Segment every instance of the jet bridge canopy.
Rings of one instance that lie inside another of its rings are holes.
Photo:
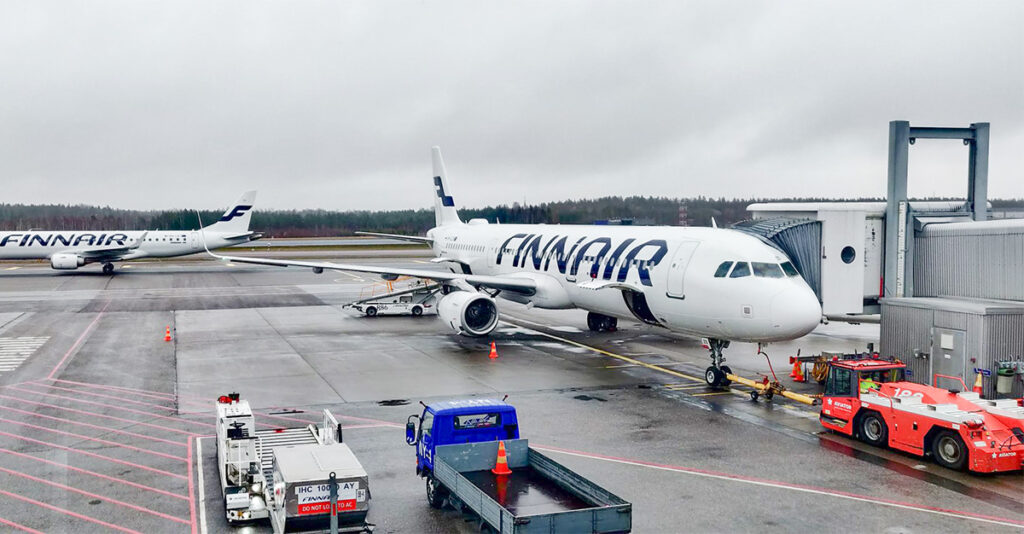
[[[772,218],[743,221],[734,225],[733,229],[756,236],[785,253],[791,260],[798,271],[821,301],[821,221],[805,218],[776,217]]]

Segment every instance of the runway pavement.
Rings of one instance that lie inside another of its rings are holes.
[[[338,306],[356,298],[376,279],[363,275],[230,265],[208,261],[132,263],[108,277],[89,269],[61,273],[37,264],[0,265],[0,365],[0,413],[0,530],[56,532],[236,532],[225,523],[214,458],[213,403],[218,395],[237,390],[256,407],[261,429],[317,422],[321,408],[329,408],[344,423],[346,440],[369,473],[373,499],[369,519],[382,532],[475,532],[475,522],[427,507],[422,480],[413,471],[413,450],[403,442],[404,421],[423,402],[454,397],[507,395],[519,411],[521,432],[534,446],[634,504],[634,532],[874,531],[879,532],[1018,532],[1024,529],[1024,490],[1020,475],[976,477],[939,468],[922,458],[876,449],[821,431],[815,409],[786,401],[752,403],[743,387],[713,392],[701,378],[708,359],[698,341],[625,321],[617,333],[588,333],[583,312],[534,310],[499,300],[504,322],[490,339],[457,338],[433,317],[364,317]],[[878,338],[877,326],[831,324],[798,341],[768,346],[775,372],[787,376],[789,354],[860,350]],[[735,344],[725,353],[734,372],[751,377],[770,372],[768,361],[748,344]],[[421,257],[380,259],[388,264],[433,268]],[[500,358],[487,359],[490,340],[496,341]],[[267,524],[256,524],[242,531],[271,532]],[[172,342],[164,341],[165,327],[172,329]],[[816,384],[796,386],[813,393]]]

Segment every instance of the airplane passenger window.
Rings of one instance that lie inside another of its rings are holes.
[[[730,268],[732,267],[733,263],[732,261],[727,261],[720,264],[713,277],[719,278],[724,277],[728,274]]]
[[[737,262],[735,266],[730,275],[730,278],[736,278],[750,276],[750,268],[749,263],[745,262]]]
[[[798,272],[791,262],[788,261],[781,264],[781,267],[787,276],[798,276],[799,274]]]
[[[760,277],[779,278],[783,278],[784,276],[780,266],[778,264],[772,263],[752,262],[754,276]]]

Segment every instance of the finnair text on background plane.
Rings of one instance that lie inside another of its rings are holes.
[[[589,311],[588,326],[594,331],[615,329],[618,318],[628,318],[708,340],[712,361],[706,379],[715,386],[725,382],[722,350],[732,341],[767,342],[798,338],[812,331],[821,321],[821,308],[817,297],[783,252],[748,234],[729,229],[698,227],[675,227],[489,224],[484,219],[460,220],[439,148],[433,147],[435,225],[424,237],[372,234],[430,244],[436,257],[433,261],[447,266],[449,272],[332,263],[217,256],[233,262],[310,268],[319,273],[325,269],[379,274],[385,277],[408,276],[434,280],[442,285],[444,294],[438,304],[438,316],[457,333],[474,336],[489,335],[499,321],[494,296],[548,310],[578,308]]]
[[[114,262],[151,257],[162,258],[193,254],[204,250],[197,231],[31,231],[0,232],[0,260],[48,259],[53,269],[72,270],[91,263],[103,263],[103,273],[111,274],[114,269]],[[217,222],[203,229],[208,248],[219,248],[258,239],[260,234],[250,231],[249,227],[256,191],[247,191],[224,214]]]

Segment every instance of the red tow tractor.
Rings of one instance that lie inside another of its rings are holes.
[[[986,400],[968,389],[962,379],[943,375],[934,376],[958,384],[963,389],[946,389],[905,381],[905,366],[902,362],[877,359],[859,359],[841,360],[837,358],[830,361],[819,421],[824,427],[876,446],[885,446],[920,456],[930,456],[940,465],[953,469],[982,473],[1021,471],[1024,467],[1024,410],[1017,399]]]

